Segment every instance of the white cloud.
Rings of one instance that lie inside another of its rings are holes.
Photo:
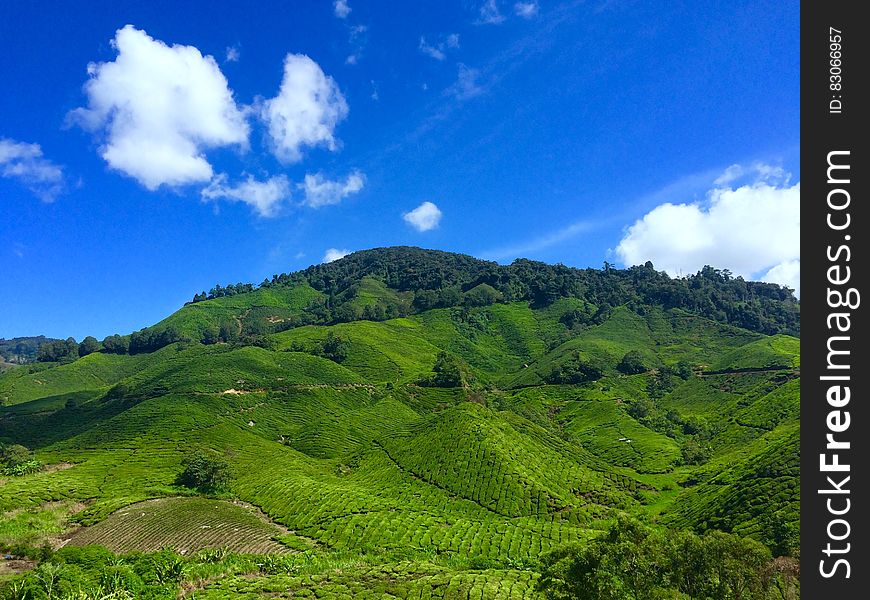
[[[271,217],[276,215],[282,201],[291,198],[291,186],[286,176],[281,175],[272,177],[265,181],[258,181],[249,175],[245,181],[232,185],[228,185],[228,177],[224,174],[219,174],[211,182],[201,193],[202,199],[209,200],[226,199],[226,200],[243,202],[249,205],[262,217]]]
[[[352,171],[344,181],[326,180],[321,173],[305,175],[304,182],[297,186],[304,191],[305,197],[304,204],[313,208],[337,204],[349,195],[357,193],[365,186],[365,175],[359,171]]]
[[[360,24],[349,27],[349,37],[348,41],[353,50],[346,58],[345,64],[352,66],[358,64],[363,55],[363,51],[367,43],[367,38],[366,33],[369,27]]]
[[[799,275],[800,245],[800,183],[789,186],[787,174],[775,167],[767,169],[753,166],[757,178],[754,182],[736,187],[717,187],[710,191],[705,202],[674,204],[668,201],[656,207],[627,229],[616,250],[619,257],[626,265],[641,264],[650,259],[658,269],[662,269],[675,276],[695,273],[706,265],[727,269],[745,278],[765,277],[769,280],[781,279],[783,283],[794,282]],[[732,180],[744,172],[732,166],[716,182]],[[767,180],[773,171],[784,183],[771,184]]]
[[[329,248],[326,251],[321,262],[324,263],[329,263],[340,259],[350,254],[352,251],[344,249]]]
[[[403,219],[410,225],[419,231],[424,232],[436,228],[439,224],[442,217],[442,212],[433,202],[425,201],[412,211],[403,214]]]
[[[478,82],[480,72],[461,63],[458,64],[458,74],[456,82],[446,90],[446,94],[454,96],[457,100],[465,100],[479,95],[483,93],[484,89]]]
[[[171,47],[128,24],[117,32],[112,44],[119,54],[113,62],[88,64],[90,78],[84,87],[89,107],[73,110],[69,117],[88,130],[105,133],[105,143],[99,151],[111,167],[136,179],[152,191],[162,185],[176,186],[209,181],[214,173],[203,152],[207,148],[234,145],[246,147],[249,129],[242,111],[237,107],[226,80],[213,57],[203,55],[193,46],[175,45]]]
[[[713,183],[718,186],[725,185],[731,183],[742,176],[744,174],[744,170],[742,166],[738,164],[733,164],[728,167]]]
[[[426,42],[425,37],[421,36],[419,46],[419,50],[432,58],[440,61],[445,59],[446,55],[443,50],[443,43],[440,47],[431,45]]]
[[[795,290],[795,295],[800,298],[800,259],[787,261],[775,266],[759,278],[762,281],[784,285]]]
[[[529,2],[516,2],[514,5],[514,11],[516,15],[526,19],[531,19],[538,14],[539,8],[537,1],[533,1]]]
[[[335,81],[324,73],[318,64],[306,55],[288,54],[285,59],[283,79],[278,96],[264,102],[260,111],[260,116],[267,126],[275,155],[284,162],[296,162],[302,159],[302,146],[324,146],[332,151],[338,148],[338,143],[334,136],[334,130],[337,124],[348,115],[348,106]]]
[[[438,42],[434,44],[429,44],[423,35],[420,39],[419,49],[422,53],[434,59],[441,61],[446,58],[446,51],[449,49],[458,49],[460,44],[459,34],[453,34],[448,35]]]
[[[62,168],[44,157],[40,145],[36,144],[18,142],[13,140],[0,138],[0,176],[17,180],[43,201],[51,203],[64,188],[64,177]]]
[[[348,0],[334,0],[334,12],[335,16],[339,18],[344,19],[349,15],[352,10],[347,1]]]
[[[231,46],[226,48],[226,55],[225,62],[238,62],[240,59],[240,49],[235,46]]]
[[[498,24],[504,21],[505,17],[501,13],[496,0],[487,0],[479,7],[479,23],[488,24]]]
[[[722,186],[737,182],[741,182],[745,183],[749,182],[754,183],[763,182],[782,185],[788,183],[790,176],[782,167],[759,162],[757,162],[747,167],[739,164],[734,164],[725,169],[721,175],[714,180],[714,185],[718,186]]]

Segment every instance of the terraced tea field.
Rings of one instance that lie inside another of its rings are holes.
[[[365,568],[342,568],[315,574],[270,576],[253,580],[249,578],[228,578],[196,595],[203,600],[235,598],[250,600],[265,598],[303,598],[380,600],[385,598],[408,600],[543,600],[544,596],[535,590],[537,575],[534,571],[482,569],[457,571],[448,567],[425,564],[403,562],[393,566],[381,566]]]
[[[183,555],[209,548],[225,548],[233,552],[257,554],[283,553],[289,550],[275,539],[288,534],[286,530],[270,522],[252,507],[244,504],[195,497],[187,498],[180,497],[148,500],[127,506],[115,512],[96,525],[82,529],[73,536],[69,544],[73,546],[102,545],[117,553],[127,553],[133,551],[154,551],[163,548],[172,548]]]

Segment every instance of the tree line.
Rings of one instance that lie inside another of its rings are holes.
[[[706,266],[696,274],[672,279],[667,273],[656,271],[652,262],[619,270],[606,261],[602,269],[580,269],[522,259],[503,265],[459,254],[408,247],[392,247],[357,252],[332,263],[315,265],[299,272],[278,274],[260,283],[259,288],[307,284],[325,294],[326,322],[343,322],[362,317],[343,307],[352,296],[346,293],[364,277],[374,277],[396,291],[414,293],[410,306],[385,304],[383,310],[404,313],[459,306],[483,306],[500,302],[526,301],[536,307],[547,306],[557,299],[567,297],[582,299],[596,306],[600,313],[627,303],[630,307],[659,306],[666,309],[681,308],[714,320],[770,335],[780,333],[800,335],[799,303],[790,289],[776,284],[743,280],[727,270]],[[217,286],[207,294],[203,292],[194,296],[194,302],[255,289],[252,284],[238,284],[225,287]],[[403,314],[384,315],[385,319]]]

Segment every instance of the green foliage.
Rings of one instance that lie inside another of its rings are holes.
[[[83,357],[98,351],[101,349],[100,343],[92,336],[86,336],[79,345],[78,354],[81,357]]]
[[[331,331],[330,331],[320,345],[317,353],[321,356],[337,363],[341,363],[347,359],[348,355],[349,345],[347,340]]]
[[[208,493],[217,492],[225,490],[229,484],[231,476],[230,465],[220,457],[203,451],[197,451],[189,454],[182,460],[183,471],[178,475],[177,484]]]
[[[182,341],[186,339],[181,334],[178,329],[173,326],[169,326],[161,329],[151,328],[143,329],[130,335],[129,350],[130,354],[137,354],[147,352],[153,352],[173,343]]]
[[[130,340],[129,336],[120,336],[116,334],[105,337],[102,343],[102,348],[104,352],[111,354],[126,354],[129,352]]]
[[[600,379],[604,373],[604,367],[602,363],[593,359],[581,357],[579,351],[570,359],[554,367],[547,378],[547,382],[551,384],[579,384]]]
[[[466,370],[459,360],[455,356],[443,351],[439,353],[433,368],[433,374],[429,379],[424,380],[424,384],[436,387],[449,388],[466,387],[468,376]]]
[[[647,600],[669,597],[709,598],[715,600],[766,600],[770,583],[765,571],[770,562],[770,554],[764,546],[752,540],[719,532],[712,532],[702,536],[686,531],[663,532],[649,528],[632,519],[621,516],[607,533],[585,546],[564,548],[545,556],[542,561],[543,571],[538,587],[550,598],[561,600]]]
[[[35,459],[29,449],[22,445],[18,444],[13,444],[7,445],[0,443],[0,474],[10,476],[20,476],[38,472],[43,466],[41,462]]]
[[[37,360],[41,362],[69,362],[73,361],[79,357],[79,344],[71,337],[64,340],[57,340],[44,343],[38,347]]]
[[[34,362],[37,358],[39,349],[43,344],[61,341],[43,336],[37,336],[33,337],[19,337],[8,339],[0,338],[0,359],[8,363],[19,364],[26,364]]]
[[[638,374],[646,372],[649,368],[645,365],[643,356],[638,350],[631,350],[624,355],[617,367],[618,370],[625,374],[630,375]]]

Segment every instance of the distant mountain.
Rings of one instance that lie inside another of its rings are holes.
[[[0,356],[6,363],[23,364],[33,362],[36,360],[39,348],[44,344],[57,341],[58,340],[40,335],[31,337],[18,337],[10,339],[0,338]]]
[[[24,445],[52,469],[8,479],[0,488],[0,512],[56,519],[60,505],[86,530],[70,535],[69,547],[97,540],[118,552],[157,550],[183,539],[189,562],[213,560],[195,552],[205,547],[275,548],[262,540],[264,525],[209,525],[215,506],[168,502],[141,532],[125,507],[154,498],[190,495],[179,473],[205,462],[190,452],[221,458],[231,475],[222,497],[255,506],[283,532],[276,538],[309,562],[297,567],[254,567],[200,580],[208,597],[279,592],[302,596],[313,590],[341,597],[454,597],[543,598],[535,589],[546,557],[598,540],[627,514],[664,533],[719,530],[752,538],[760,556],[790,552],[799,523],[800,306],[789,290],[770,284],[748,282],[709,267],[686,279],[672,279],[649,265],[627,269],[577,269],[522,260],[503,266],[461,255],[410,248],[385,248],[361,252],[255,285],[217,286],[151,327],[126,335],[42,354],[51,360],[0,375],[0,443]],[[33,547],[46,540],[39,533],[22,528]],[[187,572],[217,573],[200,564]],[[24,544],[23,533],[2,540]]]

